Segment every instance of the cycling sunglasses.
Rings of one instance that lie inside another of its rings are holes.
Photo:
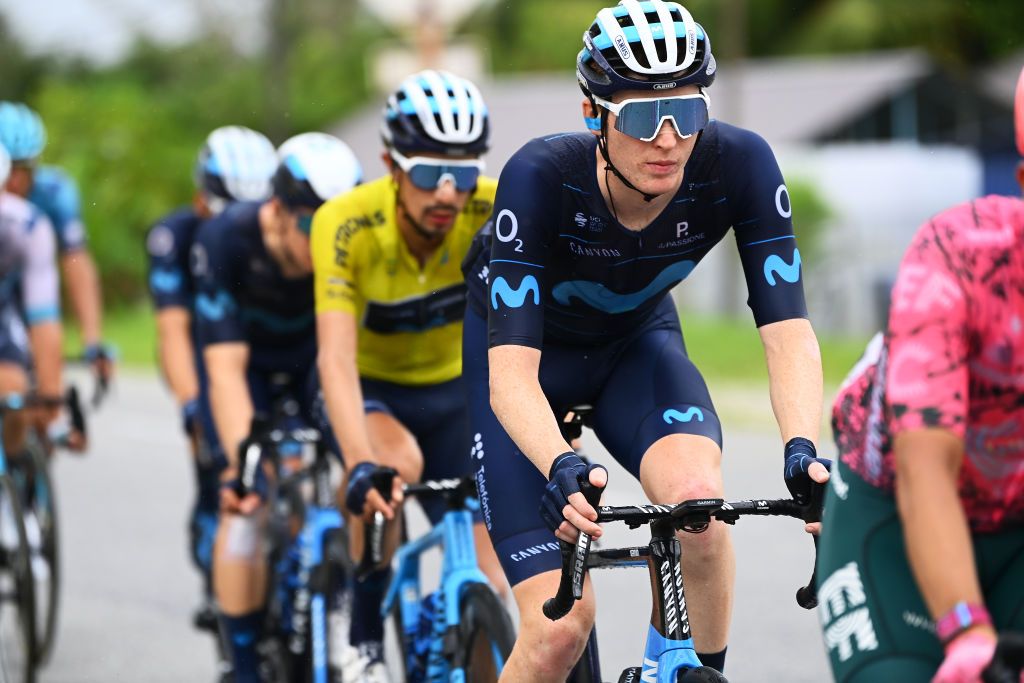
[[[408,158],[392,149],[390,155],[415,186],[423,191],[434,191],[447,181],[452,182],[458,192],[466,192],[474,189],[484,166],[483,160],[477,159],[466,159],[462,160],[425,157],[416,157]]]
[[[313,218],[313,214],[296,214],[298,229],[308,237],[311,233]]]
[[[616,115],[615,129],[629,136],[649,143],[657,136],[665,120],[669,120],[680,137],[685,139],[701,131],[710,121],[710,102],[708,96],[703,93],[657,99],[635,98],[627,99],[620,103],[616,103],[594,96],[596,103]]]

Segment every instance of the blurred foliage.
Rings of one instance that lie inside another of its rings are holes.
[[[220,125],[243,124],[265,131],[277,143],[295,133],[328,127],[362,102],[367,93],[365,57],[373,43],[396,36],[358,9],[358,0],[269,0],[266,20],[269,38],[260,54],[244,54],[233,46],[230,22],[207,22],[208,32],[183,46],[168,47],[140,41],[119,65],[100,68],[78,61],[28,55],[0,15],[0,99],[25,100],[38,109],[47,123],[50,143],[42,161],[64,166],[80,184],[84,216],[101,270],[107,299],[114,303],[138,302],[143,293],[143,233],[158,217],[189,201],[192,192],[191,167],[197,149],[209,131]],[[691,0],[685,4],[710,32],[720,58],[923,46],[946,65],[965,67],[999,58],[1020,47],[1019,27],[1024,25],[1024,3],[1019,0]],[[614,0],[501,0],[485,2],[460,31],[483,36],[495,72],[570,69],[581,44],[580,37],[600,8]],[[803,249],[814,250],[828,213],[810,182],[791,182],[790,189]]]
[[[786,178],[786,186],[789,193],[795,232],[797,236],[804,261],[810,263],[818,262],[824,239],[824,232],[832,212],[812,181],[801,178]]]
[[[236,51],[228,37],[213,32],[183,46],[167,47],[140,41],[122,62],[112,67],[94,68],[83,63],[28,56],[0,18],[0,99],[24,100],[39,111],[46,123],[49,141],[42,162],[60,165],[78,182],[91,246],[100,266],[106,300],[115,305],[137,302],[144,294],[144,233],[157,219],[192,199],[192,166],[200,144],[214,127],[233,124],[246,125],[268,133],[275,144],[296,133],[328,127],[364,100],[366,87],[362,56],[384,29],[351,14],[356,0],[278,0],[293,16],[277,37],[286,48],[251,56]]]

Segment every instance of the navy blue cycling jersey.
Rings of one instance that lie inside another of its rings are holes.
[[[156,308],[180,307],[192,310],[195,293],[189,263],[191,248],[198,228],[203,219],[190,208],[182,208],[158,221],[147,234],[146,242],[149,270],[148,280],[150,293]]]
[[[259,223],[259,201],[232,204],[224,212],[201,225],[192,250],[191,266],[197,292],[195,306],[199,340],[202,345],[227,342],[246,342],[255,353],[262,349],[275,353],[289,351],[304,352],[315,348],[314,292],[312,275],[295,278],[287,278],[265,247]]]
[[[480,231],[464,265],[472,308],[489,319],[489,346],[510,344],[541,348],[545,336],[570,344],[601,344],[623,335],[643,322],[674,285],[685,279],[699,262],[733,227],[749,292],[749,301],[757,326],[807,316],[801,280],[801,261],[792,226],[790,198],[774,155],[765,140],[749,131],[714,121],[703,131],[685,167],[684,181],[669,205],[643,231],[628,230],[614,218],[600,192],[595,161],[597,138],[587,133],[558,135],[531,141],[512,157],[501,174],[492,219]]]

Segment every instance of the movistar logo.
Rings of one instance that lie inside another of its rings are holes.
[[[205,294],[200,294],[196,300],[196,308],[199,314],[205,318],[212,321],[218,321],[223,319],[229,312],[234,310],[235,306],[235,302],[227,292],[222,290],[218,292],[215,297],[211,297]]]
[[[579,280],[560,283],[553,289],[552,294],[557,302],[566,306],[570,305],[572,298],[577,298],[594,308],[609,313],[620,313],[633,310],[663,290],[686,278],[697,264],[691,261],[680,261],[665,268],[645,287],[640,291],[628,294],[620,294],[608,289],[603,283]]]
[[[696,418],[700,422],[704,422],[704,416],[702,411],[694,406],[690,406],[684,414],[674,409],[666,410],[663,414],[663,418],[666,424],[672,424],[673,422],[688,423]]]
[[[534,305],[540,305],[540,285],[534,276],[528,274],[521,282],[517,288],[513,289],[503,277],[496,278],[491,285],[491,300],[494,311],[499,309],[499,297],[506,306],[513,308],[521,308],[526,301],[528,295],[532,292]]]
[[[773,254],[766,259],[764,265],[764,274],[767,281],[773,287],[777,285],[776,274],[788,283],[795,283],[800,280],[801,257],[798,249],[794,249],[792,263],[788,263],[780,256]]]
[[[156,292],[171,293],[180,289],[182,283],[183,277],[180,271],[174,270],[155,269],[151,274],[150,279],[151,288]]]

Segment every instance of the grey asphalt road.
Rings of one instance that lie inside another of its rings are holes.
[[[116,392],[92,421],[91,452],[83,458],[61,454],[55,469],[61,508],[64,577],[59,638],[53,659],[41,674],[42,683],[81,683],[125,681],[152,683],[206,682],[214,680],[213,641],[190,628],[190,614],[198,595],[198,579],[186,555],[186,515],[194,489],[173,403],[154,377],[125,375],[119,378]],[[808,577],[813,547],[796,520],[744,519],[733,532],[738,562],[736,599],[727,670],[732,683],[756,683],[783,680],[793,683],[819,683],[830,679],[815,615],[797,607],[793,592]],[[617,680],[620,669],[640,663],[650,603],[647,573],[636,569],[597,572],[598,626],[605,680]],[[725,481],[729,498],[783,497],[778,437],[769,431],[731,431],[726,427]],[[612,464],[609,504],[625,504],[642,500],[638,484]],[[619,528],[608,531],[606,543],[643,544],[643,534]],[[591,437],[586,443],[591,453],[602,459],[600,447]]]

